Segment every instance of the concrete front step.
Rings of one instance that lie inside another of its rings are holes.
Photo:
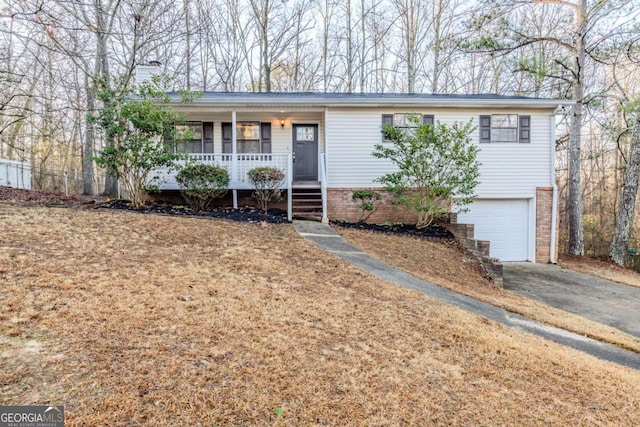
[[[295,191],[297,189],[320,189],[321,185],[320,181],[293,181],[292,185],[292,189]]]

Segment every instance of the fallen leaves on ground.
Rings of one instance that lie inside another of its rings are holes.
[[[298,236],[290,225],[243,224],[217,220],[144,215],[130,213],[14,206],[0,202],[0,404],[64,404],[68,425],[452,425],[631,425],[640,424],[640,374],[474,316],[411,291],[381,281],[321,251]]]
[[[559,264],[564,267],[587,274],[593,275],[601,278],[636,287],[640,287],[640,273],[636,271],[619,266],[610,261],[604,261],[591,258],[587,256],[581,256],[563,255],[559,260]]]
[[[336,228],[342,235],[360,248],[376,257],[424,280],[492,304],[533,319],[586,336],[640,353],[640,339],[619,330],[562,310],[558,309],[494,286],[483,275],[483,271],[479,263],[472,257],[468,256],[461,251],[457,244],[445,241],[436,242],[405,236],[384,234]]]

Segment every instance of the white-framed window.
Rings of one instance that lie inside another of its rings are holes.
[[[237,148],[238,153],[261,153],[260,122],[236,122]]]
[[[503,114],[481,115],[479,128],[480,134],[480,143],[530,143],[531,119],[529,115],[510,114]]]
[[[491,126],[492,142],[517,142],[518,120],[518,114],[496,114],[492,115]]]

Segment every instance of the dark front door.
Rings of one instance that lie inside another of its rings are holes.
[[[318,181],[318,126],[314,124],[309,125],[299,124],[293,124],[293,181]]]

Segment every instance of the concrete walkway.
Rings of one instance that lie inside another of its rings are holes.
[[[549,326],[466,296],[440,287],[422,280],[375,259],[349,243],[339,235],[328,225],[309,221],[294,221],[293,226],[299,234],[322,249],[372,274],[385,281],[411,289],[419,291],[426,295],[457,307],[469,312],[522,331],[534,334],[553,341],[590,354],[602,359],[640,370],[640,354],[626,350],[572,333],[565,330]]]

